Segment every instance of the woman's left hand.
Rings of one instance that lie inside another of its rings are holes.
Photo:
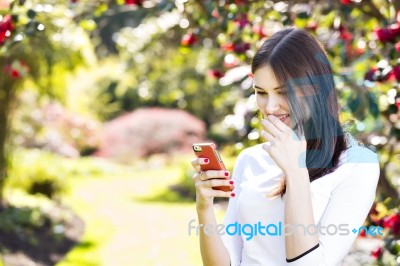
[[[261,135],[270,142],[262,145],[263,149],[266,150],[286,175],[293,170],[298,170],[299,168],[306,169],[306,151],[307,143],[304,137],[304,135],[299,138],[293,130],[285,124],[278,118],[272,115],[268,115],[268,118],[260,121],[265,130],[261,130]]]

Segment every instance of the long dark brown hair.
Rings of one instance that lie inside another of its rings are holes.
[[[348,146],[345,138],[346,133],[339,121],[339,106],[331,67],[322,44],[306,31],[292,27],[277,32],[267,39],[262,45],[255,55],[252,62],[252,74],[261,67],[268,65],[272,70],[279,84],[284,84],[291,116],[292,125],[297,125],[296,132],[304,136],[307,142],[306,164],[311,182],[337,169],[340,155]],[[282,196],[286,191],[286,178],[283,178],[279,185],[269,197]]]

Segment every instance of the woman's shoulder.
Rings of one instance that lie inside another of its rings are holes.
[[[343,151],[340,157],[341,161],[341,164],[349,163],[352,164],[360,164],[358,163],[367,164],[365,163],[372,164],[379,164],[379,161],[377,153],[355,138],[351,135],[347,133],[346,139],[348,147],[349,148],[344,151]]]
[[[350,142],[347,149],[340,154],[340,163],[339,168],[334,171],[338,174],[337,175],[333,174],[335,176],[333,183],[337,185],[346,186],[356,186],[354,185],[361,186],[362,183],[364,186],[375,187],[379,179],[380,172],[379,159],[377,153],[372,150],[365,145],[361,142],[356,140],[354,137],[350,136]]]

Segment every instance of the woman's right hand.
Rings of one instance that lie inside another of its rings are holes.
[[[192,176],[194,181],[196,190],[196,201],[197,211],[202,211],[213,207],[213,201],[214,197],[233,197],[236,195],[231,191],[227,192],[220,190],[215,190],[211,187],[222,186],[230,186],[233,191],[234,185],[234,181],[231,179],[229,179],[230,174],[229,171],[219,170],[215,170],[201,171],[200,166],[208,163],[210,159],[206,158],[197,158],[192,161],[192,165],[197,172]]]

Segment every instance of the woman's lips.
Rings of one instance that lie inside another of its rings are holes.
[[[289,116],[289,114],[287,114],[285,115],[277,116],[277,118],[278,118],[283,122],[287,121],[286,120]]]

